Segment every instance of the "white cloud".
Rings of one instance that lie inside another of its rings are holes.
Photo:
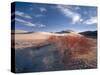
[[[81,7],[77,6],[76,5],[75,10],[79,10],[80,8]]]
[[[91,18],[86,20],[86,21],[83,22],[83,24],[88,24],[89,25],[98,23],[97,22],[97,17],[95,16],[96,17],[91,17]]]
[[[47,26],[43,24],[38,24],[38,27],[43,28]]]
[[[40,11],[42,12],[46,12],[47,11],[46,8],[42,7],[40,7]]]
[[[24,19],[15,18],[15,21],[20,23],[24,25],[33,27],[36,26],[36,25],[30,22],[23,20]]]
[[[77,13],[66,7],[61,5],[58,5],[57,8],[67,17],[68,17],[72,19],[72,24],[74,24],[80,22],[81,16],[81,15]]]
[[[80,20],[80,16],[75,14],[75,15],[72,16],[72,23],[74,24],[79,22]]]
[[[28,19],[32,19],[33,18],[29,15],[24,13],[24,12],[17,11],[16,10],[15,15],[23,17]]]
[[[36,23],[32,23],[24,20],[23,19],[15,18],[15,22],[18,22],[24,25],[31,27],[37,27],[41,28],[46,27],[46,25],[38,23],[34,24]]]
[[[83,19],[81,17],[80,22],[83,22]]]

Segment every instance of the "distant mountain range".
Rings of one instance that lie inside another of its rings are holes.
[[[95,31],[89,31],[81,32],[78,34],[81,34],[88,37],[97,38],[97,30]]]
[[[78,33],[87,37],[93,38],[97,38],[97,30],[93,31],[88,31],[80,32]],[[76,32],[72,30],[62,30],[64,31],[56,32],[57,33],[61,33],[59,34],[67,33]]]
[[[75,31],[72,30],[62,30],[64,31],[56,32],[57,33],[70,33]]]

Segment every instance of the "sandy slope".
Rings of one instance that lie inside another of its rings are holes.
[[[51,37],[55,37],[55,40],[56,42],[57,40],[56,38],[62,37],[61,38],[63,37],[63,41],[65,40],[66,41],[67,40],[68,41],[72,42],[69,40],[71,40],[73,39],[68,39],[68,40],[66,39],[68,38],[64,39],[65,37],[69,37],[70,38],[70,37],[74,39],[75,40],[76,39],[78,40],[75,41],[79,40],[78,38],[80,38],[84,36],[74,32],[70,33],[66,33],[62,34],[56,33],[42,32],[38,32],[28,33],[21,33],[23,32],[15,34],[15,48],[19,48],[23,47],[21,48],[25,47],[23,48],[28,47],[41,44],[42,43],[48,42]],[[60,41],[60,40],[59,38],[58,41]],[[75,42],[74,40],[73,43],[74,42]],[[12,35],[13,37],[13,34]],[[12,38],[12,40],[13,40],[13,39]],[[58,43],[59,43],[59,42],[58,42]]]
[[[51,36],[66,36],[70,34],[73,36],[77,35],[80,36],[82,35],[75,33],[68,33],[60,34],[56,33],[42,32],[33,32],[35,33],[30,33],[22,34],[24,33],[20,34],[15,34],[16,41],[17,40],[27,40],[40,39],[47,39]]]
[[[62,36],[62,37],[66,36],[70,36],[68,35],[73,36],[77,36],[75,37],[79,36],[83,36],[82,35],[75,33],[69,33],[65,34],[67,33],[61,34],[56,33],[42,32],[38,32],[28,33],[24,33],[20,32],[22,33],[17,34],[19,33],[15,34],[15,45],[16,43],[15,48],[23,48],[32,46],[37,45],[38,45],[47,41],[50,37],[55,36],[55,37],[58,36],[56,37]]]
[[[40,39],[44,40],[48,38],[50,36],[39,32],[35,32],[35,33],[22,34],[15,34],[15,39],[18,40],[33,40],[35,39],[42,40]]]
[[[24,33],[20,34],[15,34],[15,48],[24,48],[34,46],[44,42],[51,36],[40,32],[36,32],[34,33],[28,33],[22,34]]]

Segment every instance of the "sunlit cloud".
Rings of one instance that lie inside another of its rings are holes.
[[[18,22],[24,25],[33,27],[36,26],[36,25],[30,22],[23,20],[24,19],[15,18],[15,22]]]
[[[96,24],[98,21],[97,20],[97,16],[93,17],[92,17],[83,22],[83,24],[92,25],[92,24]]]
[[[19,18],[15,18],[15,22],[17,22],[23,25],[31,27],[37,27],[41,28],[46,27],[46,25],[38,23],[35,23],[29,22]]]
[[[31,19],[33,18],[29,15],[23,12],[17,11],[16,10],[15,15],[25,18],[30,19]]]
[[[81,15],[77,13],[66,7],[61,5],[58,5],[57,7],[61,12],[62,13],[67,17],[71,18],[72,20],[72,24],[74,24],[80,22],[81,16]],[[77,9],[79,9],[78,7]]]

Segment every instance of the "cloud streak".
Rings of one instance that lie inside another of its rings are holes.
[[[24,19],[15,18],[15,21],[27,26],[33,27],[36,26],[36,25],[30,22],[23,20]]]
[[[46,27],[46,25],[38,23],[34,24],[36,23],[32,23],[19,18],[15,18],[15,22],[17,22],[23,25],[30,27],[36,27],[41,28]]]
[[[83,22],[83,24],[92,25],[92,24],[96,24],[98,21],[97,22],[97,17],[95,16],[96,17],[92,17]]]
[[[30,19],[31,19],[33,18],[29,15],[24,13],[24,12],[17,11],[16,10],[15,15],[25,18]]]

